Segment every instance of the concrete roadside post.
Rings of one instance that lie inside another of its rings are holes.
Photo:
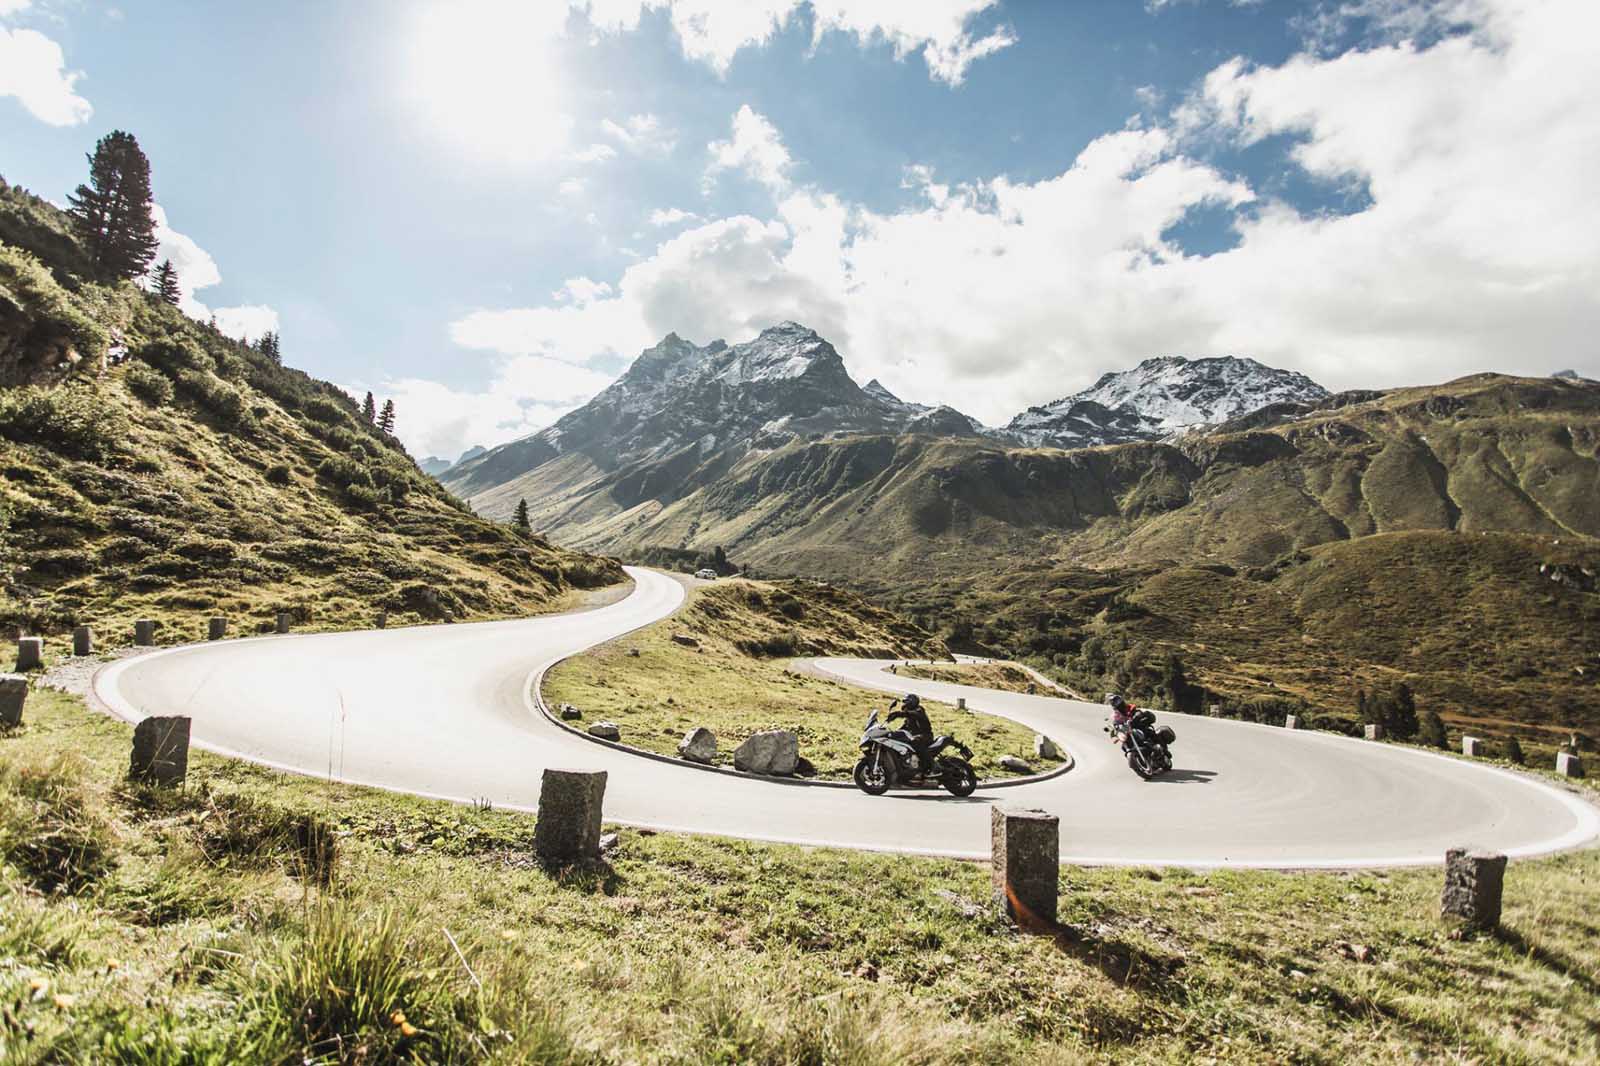
[[[1562,776],[1572,778],[1580,778],[1584,776],[1584,770],[1580,756],[1567,752],[1559,752],[1556,757],[1556,772]]]
[[[387,620],[387,611],[381,611],[377,613],[375,620],[375,628],[382,629],[386,628]]]
[[[94,654],[94,641],[92,628],[86,624],[75,627],[73,635],[73,656],[78,657],[86,657]]]
[[[155,642],[155,621],[148,619],[135,620],[135,637],[134,642],[136,646],[145,647],[153,646]]]
[[[967,711],[966,697],[958,697],[956,701],[956,706],[959,711]]]
[[[208,621],[207,639],[213,641],[224,639],[227,632],[227,619],[223,617],[212,617]]]
[[[1482,753],[1482,741],[1478,738],[1467,736],[1462,737],[1462,752],[1464,756],[1473,757],[1479,757]]]
[[[1366,739],[1375,741],[1385,739],[1386,732],[1384,726],[1380,724],[1369,724],[1365,726],[1364,734]]]
[[[1504,877],[1507,861],[1504,854],[1462,847],[1447,850],[1444,886],[1441,902],[1441,917],[1456,920],[1471,930],[1491,930],[1498,925],[1502,908]]]
[[[24,708],[29,689],[28,679],[22,674],[0,674],[0,728],[10,729],[19,727],[22,723]]]
[[[41,637],[20,637],[17,642],[16,671],[21,672],[43,668],[43,642]]]
[[[991,808],[991,874],[993,895],[997,907],[1026,931],[1046,932],[1053,928],[1057,915],[1059,884],[1059,818],[1037,809],[1005,808],[997,805]]]
[[[1287,715],[1285,721],[1285,728],[1291,730],[1295,730],[1299,728],[1299,721],[1298,716],[1292,715]]]
[[[600,859],[600,832],[607,773],[603,771],[549,768],[543,771],[534,840],[536,854],[546,865],[557,866]]]
[[[290,632],[292,619],[289,611],[280,611],[276,613],[275,628],[277,634],[286,634]]]
[[[182,716],[165,717],[157,716],[141,720],[135,728],[130,763],[129,778],[137,782],[160,785],[177,785],[182,783],[186,776],[191,726],[191,718]]]

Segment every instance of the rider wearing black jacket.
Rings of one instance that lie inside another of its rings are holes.
[[[928,749],[934,739],[931,723],[916,693],[910,693],[901,701],[899,710],[892,710],[887,716],[887,721],[893,723],[897,718],[904,721],[904,729],[917,753],[920,769],[926,773],[929,763]]]

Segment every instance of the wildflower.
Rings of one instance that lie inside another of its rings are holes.
[[[58,993],[53,998],[53,1002],[57,1009],[64,1011],[70,1009],[75,1005],[76,999],[74,995],[62,993]]]

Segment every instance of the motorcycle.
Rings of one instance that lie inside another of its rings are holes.
[[[950,735],[937,736],[928,746],[926,768],[922,763],[908,733],[903,730],[892,730],[880,722],[878,709],[874,709],[867,720],[859,746],[863,755],[854,768],[854,783],[867,795],[880,796],[898,785],[909,787],[933,787],[936,783],[957,797],[970,796],[977,786],[977,778],[970,762],[973,752]],[[896,700],[889,705],[891,710],[900,702]],[[952,749],[960,755],[946,754]]]
[[[1175,732],[1169,727],[1155,728],[1155,717],[1152,712],[1142,709],[1135,712],[1126,725],[1115,729],[1115,735],[1120,737],[1122,749],[1132,770],[1145,781],[1173,769],[1170,746],[1176,739]],[[1113,733],[1113,727],[1107,726],[1105,731]]]

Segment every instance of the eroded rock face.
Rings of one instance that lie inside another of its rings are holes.
[[[592,736],[605,740],[616,741],[620,740],[620,728],[616,723],[608,721],[593,722],[588,728],[587,733]]]
[[[1037,757],[1042,760],[1051,761],[1059,760],[1061,755],[1058,745],[1048,737],[1038,733],[1035,737],[1035,752]]]
[[[786,777],[795,771],[798,760],[798,739],[795,733],[784,730],[769,730],[753,734],[736,748],[734,755],[734,768],[743,772]]]
[[[685,760],[709,765],[713,762],[717,753],[717,741],[714,733],[703,727],[696,727],[688,732],[678,746],[678,754]]]

